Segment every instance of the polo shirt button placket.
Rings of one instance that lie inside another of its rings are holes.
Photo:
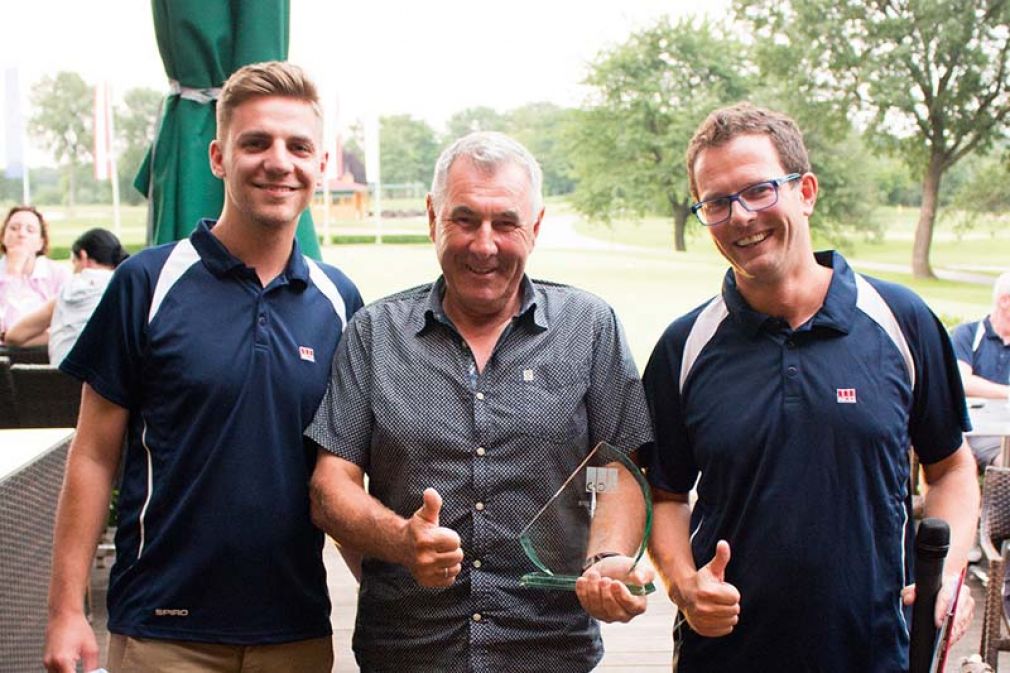
[[[268,342],[267,331],[268,319],[265,311],[261,308],[258,313],[256,321],[257,325],[256,332],[256,342],[260,344],[264,344]]]

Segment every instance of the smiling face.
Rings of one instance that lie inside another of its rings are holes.
[[[544,211],[534,213],[529,176],[522,167],[511,161],[490,169],[479,166],[467,157],[459,157],[448,171],[445,193],[440,203],[434,203],[429,194],[428,205],[430,232],[445,279],[444,307],[451,316],[463,314],[473,320],[490,321],[510,317],[519,305],[519,289],[528,256],[532,252]]]
[[[772,285],[783,282],[814,262],[808,220],[813,211],[817,193],[817,179],[812,173],[805,173],[799,180],[780,186],[777,204],[767,209],[753,213],[733,202],[731,218],[727,221],[708,228],[711,237],[722,254],[732,265],[739,285]],[[721,145],[704,149],[697,156],[694,166],[699,201],[733,194],[753,184],[786,175],[774,145],[766,135],[749,134],[738,136]]]
[[[295,226],[300,215],[308,206],[325,167],[325,155],[322,149],[322,123],[312,104],[298,99],[276,96],[250,98],[234,109],[228,125],[210,147],[211,172],[225,181],[225,204],[221,219],[235,218],[245,222],[273,228]]]
[[[20,210],[11,215],[4,226],[2,234],[3,252],[7,254],[18,254],[36,256],[43,250],[45,241],[43,227],[39,217],[29,210]]]

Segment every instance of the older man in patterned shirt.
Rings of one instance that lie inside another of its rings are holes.
[[[651,428],[639,377],[614,311],[600,299],[571,287],[528,279],[524,265],[535,243],[543,215],[540,166],[524,147],[500,133],[473,133],[457,141],[440,156],[427,203],[431,235],[443,273],[435,283],[403,291],[363,309],[349,325],[335,359],[330,387],[306,435],[322,447],[312,483],[313,514],[318,526],[364,555],[354,649],[362,671],[522,671],[581,672],[591,670],[603,654],[596,618],[625,621],[645,610],[645,598],[634,597],[621,582],[599,577],[607,562],[589,567],[576,593],[523,588],[520,575],[534,569],[518,543],[519,532],[600,440],[632,451],[651,440]],[[369,494],[363,489],[363,474],[369,474]]]

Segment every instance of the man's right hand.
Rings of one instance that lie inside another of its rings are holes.
[[[701,636],[710,637],[717,637],[729,634],[738,622],[740,609],[740,594],[737,588],[725,581],[725,570],[730,560],[730,545],[723,539],[717,543],[714,559],[676,587],[680,596],[671,594],[671,598],[683,613],[690,627]]]
[[[83,613],[77,612],[72,614],[61,616],[51,616],[47,625],[44,664],[48,673],[75,673],[77,661],[83,662],[83,671],[93,671],[99,668],[99,650],[94,633]]]
[[[462,569],[463,553],[459,536],[453,529],[439,527],[439,515],[442,504],[442,498],[434,488],[427,488],[423,494],[423,504],[411,517],[407,522],[408,557],[405,564],[417,582],[422,586],[430,588],[443,588],[451,586]]]

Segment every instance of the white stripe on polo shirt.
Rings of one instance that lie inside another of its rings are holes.
[[[691,329],[685,344],[682,357],[679,385],[680,392],[683,393],[685,382],[694,364],[701,352],[711,339],[721,323],[728,315],[728,310],[721,295],[711,300],[709,304],[702,310]]]
[[[200,261],[199,255],[188,238],[178,242],[170,254],[160,272],[150,306],[148,318],[148,325],[152,322],[166,296],[174,285],[190,267]]]
[[[329,300],[341,322],[341,331],[345,328],[347,323],[346,314],[346,307],[342,296],[333,282],[319,266],[311,259],[305,256],[305,261],[308,266],[310,278],[322,294]]]
[[[897,348],[905,363],[911,386],[914,390],[916,380],[916,373],[913,359],[908,344],[893,312],[875,288],[859,274],[854,274],[857,292],[857,308],[863,312],[881,327]]]

